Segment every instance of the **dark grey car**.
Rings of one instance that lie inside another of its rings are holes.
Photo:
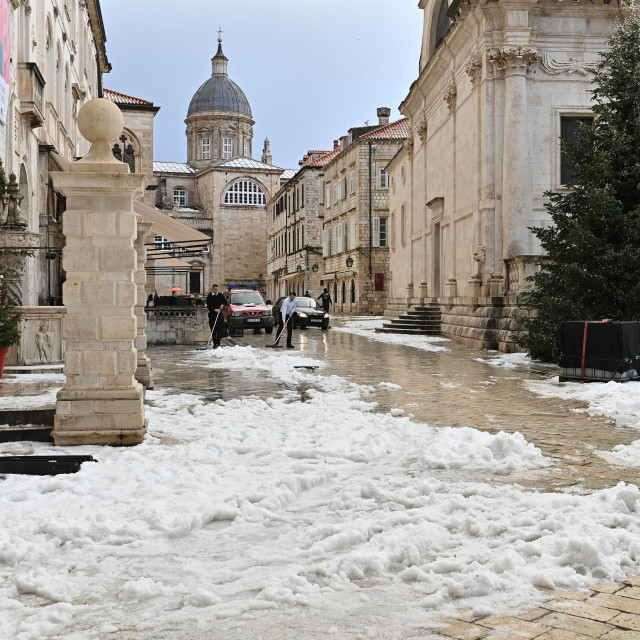
[[[319,306],[313,298],[300,296],[296,298],[296,313],[294,319],[294,327],[305,328],[312,326],[317,326],[324,330],[328,329],[330,318],[329,314],[324,312],[321,306]],[[276,320],[279,322],[282,304],[286,297],[280,297],[273,307],[273,314]]]

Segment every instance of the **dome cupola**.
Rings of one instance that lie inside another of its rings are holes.
[[[198,170],[217,162],[240,157],[252,158],[253,121],[250,107],[244,92],[228,76],[228,58],[223,54],[221,32],[219,32],[217,52],[211,60],[212,75],[197,90],[190,103],[186,119],[187,153],[188,162]]]
[[[212,111],[223,111],[239,113],[252,117],[251,110],[247,99],[241,88],[228,77],[228,59],[222,51],[222,39],[220,34],[218,40],[218,49],[215,55],[211,60],[212,66],[212,75],[202,84],[193,97],[188,108],[188,116],[195,112]]]

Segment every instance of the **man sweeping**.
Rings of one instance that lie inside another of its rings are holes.
[[[209,325],[211,333],[211,339],[214,349],[219,347],[221,339],[228,336],[222,308],[226,305],[226,298],[221,292],[220,294],[218,284],[212,285],[212,291],[208,294],[206,303],[209,313]]]
[[[292,344],[292,339],[294,320],[294,315],[296,311],[296,293],[292,291],[289,295],[289,297],[284,300],[281,306],[281,311],[280,326],[279,333],[281,333],[286,323],[287,331],[287,348],[291,349],[295,348]]]

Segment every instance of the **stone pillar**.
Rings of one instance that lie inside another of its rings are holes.
[[[145,240],[150,234],[152,223],[144,222],[141,215],[136,214],[137,228],[137,236],[135,242],[137,261],[137,267],[135,278],[137,289],[137,295],[135,309],[135,314],[137,321],[137,334],[134,342],[137,353],[137,365],[134,378],[147,389],[153,387],[151,372],[150,360],[146,354],[147,342],[146,330],[147,318],[145,311],[146,301],[146,293],[145,289],[146,279],[146,272],[145,268],[146,256]]]
[[[54,187],[66,197],[67,210],[63,213],[63,231],[66,241],[61,260],[67,277],[63,287],[63,301],[68,311],[62,325],[66,342],[65,365],[66,383],[57,398],[53,435],[56,445],[102,444],[107,445],[129,445],[141,443],[146,430],[142,385],[134,379],[138,359],[134,344],[137,334],[135,308],[137,289],[135,279],[137,259],[134,243],[137,232],[133,202],[144,186],[144,175],[129,174],[129,166],[113,158],[110,147],[123,128],[123,116],[115,104],[105,99],[95,99],[84,105],[78,116],[78,125],[82,134],[93,146],[85,158],[71,164],[69,173],[51,173]]]
[[[504,133],[502,210],[503,214],[503,257],[508,258],[527,253],[529,241],[531,221],[530,216],[532,205],[531,178],[529,171],[529,135],[527,115],[527,75],[534,71],[534,66],[540,57],[536,48],[519,45],[503,47],[491,53],[490,60],[497,72],[504,74]]]

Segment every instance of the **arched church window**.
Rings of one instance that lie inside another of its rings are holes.
[[[136,172],[135,159],[135,151],[132,138],[125,132],[123,132],[114,145],[112,151],[113,154],[119,161],[124,162],[129,165],[131,174]]]
[[[184,188],[178,187],[179,188],[174,188],[173,193],[173,202],[176,203],[180,206],[185,207],[187,203],[186,191]]]
[[[266,198],[264,192],[258,184],[252,181],[246,180],[236,182],[231,185],[225,194],[224,203],[229,205],[234,204],[245,205],[262,206],[266,206]]]

